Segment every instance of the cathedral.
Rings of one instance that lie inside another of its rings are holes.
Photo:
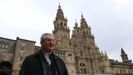
[[[100,51],[100,49],[96,46],[95,42],[95,38],[91,32],[91,27],[89,26],[88,25],[83,15],[81,15],[80,24],[79,24],[76,22],[71,35],[70,34],[70,30],[67,24],[67,20],[64,16],[63,10],[62,10],[60,5],[59,4],[57,11],[55,19],[53,22],[54,28],[53,33],[55,37],[56,41],[56,45],[55,47],[56,51],[54,53],[63,59],[67,67],[69,74],[70,75],[133,75],[133,65],[132,61],[128,59],[128,56],[125,51],[121,48],[121,54],[122,62],[116,60],[110,59],[109,59],[107,54]],[[24,59],[25,59],[25,57],[36,52],[40,49],[40,47],[35,45],[36,42],[31,40],[24,39],[17,37],[16,40],[11,39],[2,37],[0,37],[0,75],[18,75],[20,69]]]

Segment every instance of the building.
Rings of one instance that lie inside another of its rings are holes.
[[[104,74],[113,75],[133,75],[133,65],[132,61],[128,59],[128,55],[125,53],[123,49],[121,49],[121,56],[123,61],[122,62],[116,61],[112,59],[109,59],[106,53],[100,52],[100,50],[95,44],[95,38],[91,32],[91,27],[89,26],[88,25],[83,15],[81,15],[80,26],[78,26],[78,23],[75,23],[74,29],[73,29],[71,37],[70,36],[70,30],[67,24],[67,20],[64,16],[63,10],[62,10],[60,5],[59,5],[54,22],[53,21],[54,27],[53,33],[54,35],[56,40],[56,44],[55,48],[57,49],[55,53],[57,55],[61,57],[65,62],[70,75],[106,75]],[[20,68],[25,57],[31,54],[32,54],[40,49],[40,47],[36,46],[35,45],[35,41],[28,40],[17,37],[16,40],[14,40],[7,38],[0,37],[0,75],[18,75]]]

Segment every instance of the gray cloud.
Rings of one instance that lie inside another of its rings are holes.
[[[120,48],[123,48],[128,55],[130,57],[128,58],[133,60],[133,55],[132,57],[133,49],[132,45],[133,43],[133,21],[132,23],[133,17],[133,1],[131,0],[85,0],[87,1],[79,0],[62,0],[64,1],[52,0],[47,1],[45,0],[10,0],[1,0],[0,3],[0,36],[9,38],[14,39],[18,36],[25,39],[37,41],[37,45],[39,45],[39,38],[42,32],[52,32],[53,28],[53,21],[55,17],[59,2],[63,10],[65,17],[67,17],[68,21],[68,25],[72,30],[76,19],[76,21],[79,23],[81,15],[82,12],[84,16],[85,17],[88,24],[92,29],[92,33],[94,34],[97,46],[101,49],[100,50],[106,51],[110,58],[121,60],[120,55]]]

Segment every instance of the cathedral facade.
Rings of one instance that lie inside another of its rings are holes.
[[[116,61],[112,59],[109,59],[106,53],[100,52],[100,50],[95,44],[95,38],[91,32],[91,27],[89,26],[88,25],[83,15],[81,15],[80,24],[79,24],[76,22],[70,38],[70,30],[67,24],[67,20],[64,16],[63,10],[62,10],[60,5],[59,4],[56,15],[54,22],[53,20],[54,28],[53,33],[55,37],[56,41],[56,45],[55,47],[56,51],[54,53],[63,59],[67,67],[69,74],[70,75],[133,75],[133,65],[132,61],[128,59],[128,56],[122,48],[121,51],[122,62]],[[35,46],[35,41],[28,40],[17,37],[16,40],[14,40],[7,38],[0,37],[0,75],[18,75],[20,69],[23,61],[25,58],[27,56],[34,53],[40,49],[40,48],[41,47]]]

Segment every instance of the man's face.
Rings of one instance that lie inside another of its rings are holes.
[[[53,35],[46,35],[45,39],[41,42],[41,45],[43,49],[47,52],[51,52],[54,48],[55,43],[55,39]]]

